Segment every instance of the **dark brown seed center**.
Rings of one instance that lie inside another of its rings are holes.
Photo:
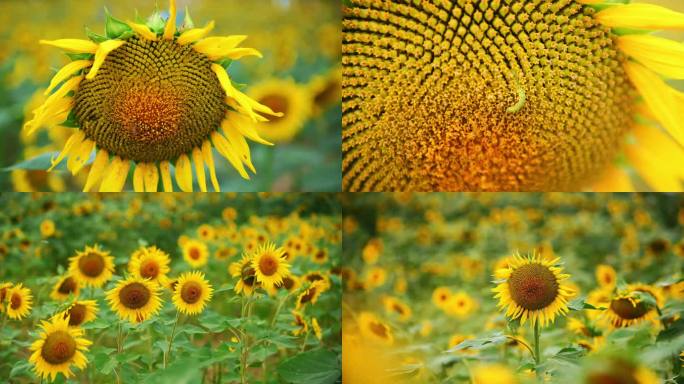
[[[200,300],[202,293],[202,286],[198,283],[193,281],[189,281],[184,284],[181,289],[181,297],[183,301],[189,304],[193,304]]]
[[[46,339],[41,350],[42,357],[49,363],[55,365],[64,363],[70,360],[74,355],[76,351],[76,343],[73,337],[65,331],[58,331],[50,334]]]
[[[278,270],[279,263],[275,256],[271,254],[266,254],[261,256],[259,262],[259,268],[262,274],[267,276],[271,276],[275,274]]]
[[[248,285],[249,286],[253,286],[255,281],[255,269],[253,268],[248,264],[244,266],[243,267],[241,274],[242,279],[244,284]]]
[[[200,257],[200,253],[199,249],[193,247],[193,248],[190,249],[189,254],[190,258],[194,260],[198,260]]]
[[[151,293],[148,288],[144,285],[140,283],[135,282],[127,285],[120,290],[119,294],[119,298],[122,304],[126,307],[130,309],[138,309],[143,307],[147,304],[151,297]]]
[[[626,298],[621,298],[612,300],[610,306],[612,311],[622,318],[628,320],[637,319],[645,315],[648,311],[648,307],[642,302],[638,302],[634,305]]]
[[[58,288],[58,292],[62,294],[67,295],[71,293],[76,291],[77,287],[77,283],[72,277],[68,277],[63,280]]]
[[[387,328],[382,324],[375,322],[371,322],[369,325],[370,330],[375,334],[380,337],[383,338],[387,338],[388,336],[387,332]]]
[[[78,265],[81,272],[85,275],[92,278],[97,277],[104,271],[105,266],[105,262],[102,256],[98,254],[94,253],[90,253],[83,256],[79,259]]]
[[[19,308],[20,308],[21,305],[23,300],[22,299],[21,295],[15,293],[11,296],[10,300],[10,304],[11,308],[15,310]]]
[[[81,304],[75,304],[68,311],[66,315],[70,316],[69,317],[69,326],[78,326],[82,324],[85,318],[87,311],[86,306]]]
[[[512,273],[508,281],[510,293],[513,300],[521,307],[528,310],[536,310],[544,308],[551,304],[557,298],[559,285],[554,274],[547,267],[540,264],[526,264],[515,269]]]
[[[151,279],[155,279],[158,276],[160,268],[157,262],[152,260],[150,260],[143,263],[140,269],[140,273],[142,277]]]

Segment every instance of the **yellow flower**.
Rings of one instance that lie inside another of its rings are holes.
[[[54,286],[50,296],[53,300],[63,301],[67,299],[71,296],[78,297],[80,293],[80,288],[78,283],[76,279],[69,275],[66,275],[59,279],[59,281]]]
[[[88,350],[88,346],[92,344],[89,340],[83,338],[85,332],[81,329],[76,327],[69,327],[68,319],[58,316],[49,321],[42,321],[41,326],[42,330],[37,340],[31,344],[30,350],[33,352],[28,360],[34,365],[34,369],[37,375],[42,379],[50,378],[50,381],[54,381],[58,373],[62,373],[67,379],[74,375],[71,370],[72,365],[83,371],[87,364],[87,359],[84,354]]]
[[[297,328],[292,331],[293,335],[297,336],[308,333],[308,324],[305,319],[303,314],[293,309],[292,313],[294,317],[294,320],[293,325],[299,328]]]
[[[312,79],[308,86],[312,102],[312,115],[318,115],[323,112],[326,108],[341,101],[342,70],[340,67],[332,70],[327,74],[323,76],[317,76]]]
[[[403,322],[407,321],[411,318],[412,314],[412,310],[407,304],[396,298],[392,297],[385,297],[383,301],[385,312],[389,314],[393,314],[397,315],[399,320]]]
[[[206,244],[200,241],[192,239],[188,239],[182,246],[182,250],[184,259],[191,267],[195,268],[199,268],[207,264],[209,252]]]
[[[390,327],[384,322],[377,318],[373,313],[367,312],[361,312],[358,317],[358,325],[361,335],[368,341],[382,345],[389,346],[393,344],[394,340]]]
[[[560,259],[544,260],[539,254],[523,258],[517,254],[504,271],[497,271],[494,275],[502,277],[494,291],[499,301],[498,305],[500,309],[506,309],[506,316],[515,319],[520,318],[522,324],[529,320],[534,324],[539,323],[542,327],[554,321],[556,315],[567,313],[567,301],[573,292],[562,282],[570,276],[562,273],[562,269],[556,266]]]
[[[209,241],[214,239],[216,235],[216,231],[215,230],[211,225],[207,224],[203,224],[198,227],[197,232],[199,238],[205,241]]]
[[[78,327],[95,319],[98,311],[97,301],[93,300],[78,300],[70,305],[68,309],[58,314],[57,316],[68,320],[68,325],[71,327]]]
[[[580,379],[583,384],[615,383],[652,384],[660,384],[661,381],[656,373],[647,368],[642,365],[636,364],[616,355],[608,358],[600,358],[588,369],[584,373],[584,377]]]
[[[614,269],[609,265],[601,264],[596,266],[596,278],[598,283],[600,287],[607,289],[611,289],[615,287],[616,281],[616,273]]]
[[[31,309],[32,303],[32,298],[31,290],[22,286],[24,284],[20,283],[8,289],[5,299],[7,316],[11,319],[19,320],[28,315]]]
[[[124,187],[132,162],[135,167],[133,174],[134,191],[157,191],[160,181],[165,191],[173,191],[171,164],[174,160],[176,184],[184,192],[193,192],[193,164],[200,191],[207,192],[206,170],[214,190],[220,191],[212,151],[213,147],[226,158],[243,178],[249,179],[247,169],[255,172],[246,138],[267,145],[272,145],[258,135],[254,124],[268,121],[265,115],[279,118],[283,115],[254,100],[236,88],[226,70],[226,63],[247,56],[262,56],[256,49],[239,47],[247,36],[206,37],[214,26],[213,20],[202,28],[195,28],[189,23],[176,32],[176,0],[170,0],[169,14],[162,34],[158,28],[149,28],[156,19],[148,18],[148,24],[118,22],[117,28],[107,29],[107,39],[96,43],[88,40],[64,39],[39,42],[74,53],[80,56],[57,72],[46,91],[49,95],[44,103],[34,111],[33,119],[23,127],[30,135],[41,127],[70,126],[76,128],[50,169],[68,157],[67,168],[74,175],[83,169],[93,152],[97,155],[90,168],[83,191],[89,191],[99,184],[99,191],[121,191]]]
[[[120,318],[130,321],[132,323],[141,323],[157,313],[161,307],[162,303],[159,297],[159,285],[138,277],[128,277],[127,279],[121,280],[117,283],[115,287],[107,292],[106,297],[112,310],[117,313]]]
[[[626,327],[645,321],[651,321],[657,324],[658,318],[658,314],[656,308],[648,305],[636,297],[637,294],[644,294],[652,296],[657,306],[661,307],[665,301],[660,289],[656,287],[638,283],[638,284],[629,284],[624,292],[619,292],[612,297],[607,309],[603,314],[605,319],[615,328]]]
[[[299,310],[308,304],[315,304],[322,293],[327,290],[329,286],[322,281],[317,281],[311,284],[298,295],[296,302],[296,309]]]
[[[93,247],[87,246],[84,251],[77,251],[77,255],[70,258],[69,272],[71,276],[75,278],[80,285],[98,288],[103,286],[112,276],[115,268],[112,256],[107,252],[100,249],[97,244]]]
[[[450,297],[448,301],[445,305],[444,310],[449,314],[454,315],[460,317],[468,316],[475,310],[476,306],[476,302],[471,296],[464,292],[457,292]]]
[[[384,250],[384,246],[382,240],[377,238],[375,238],[368,241],[368,242],[364,247],[362,251],[362,257],[365,263],[370,264],[375,264],[380,256]]]
[[[46,238],[54,236],[55,232],[55,222],[49,219],[46,219],[41,222],[40,227],[41,237]]]
[[[202,312],[212,296],[213,289],[209,283],[204,277],[203,273],[196,271],[181,274],[178,278],[176,286],[173,295],[172,300],[177,309],[181,312],[188,315],[196,315]]]
[[[365,284],[367,289],[373,289],[381,286],[385,283],[387,278],[387,274],[386,270],[380,267],[373,267],[367,271],[366,275]]]
[[[274,142],[287,142],[292,140],[303,127],[311,112],[311,100],[307,89],[297,84],[292,79],[285,79],[271,78],[251,87],[248,93],[250,97],[259,103],[268,107],[276,113],[282,113],[283,117],[272,117],[268,122],[255,124],[254,128],[264,139]]]
[[[249,295],[253,293],[255,288],[259,286],[259,284],[256,280],[256,272],[252,265],[252,258],[248,255],[243,255],[240,261],[231,263],[229,267],[229,272],[233,278],[237,277],[238,281],[234,287],[234,291],[238,294],[243,293]]]
[[[5,303],[8,296],[8,294],[13,285],[12,283],[6,282],[0,282],[0,313],[6,312],[5,311]]]
[[[504,365],[498,364],[483,364],[474,366],[471,373],[472,375],[472,380],[473,384],[516,384],[518,381],[513,370]]]
[[[323,340],[322,339],[322,331],[317,319],[316,318],[312,318],[311,324],[314,331],[314,334],[319,341]]]
[[[325,264],[328,260],[328,250],[324,248],[321,248],[316,250],[313,254],[312,259],[315,263],[320,264]]]
[[[225,260],[232,257],[236,255],[238,251],[236,248],[232,247],[221,247],[216,250],[214,256],[215,254],[216,259],[221,260]]]
[[[290,266],[283,257],[284,252],[283,248],[276,248],[275,244],[271,243],[267,243],[260,246],[252,255],[252,267],[255,271],[256,281],[263,285],[265,288],[270,289],[277,285],[281,284],[284,277],[288,275]]]
[[[432,296],[432,300],[433,304],[442,309],[445,309],[453,294],[452,293],[449,288],[445,287],[438,287],[433,291]]]
[[[145,248],[130,260],[128,268],[132,275],[138,277],[161,284],[166,278],[166,276],[170,271],[169,265],[170,261],[168,254],[155,247],[148,247]]]

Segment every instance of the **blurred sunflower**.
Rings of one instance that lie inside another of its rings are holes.
[[[129,264],[129,270],[133,276],[139,277],[154,282],[162,284],[170,270],[169,266],[170,260],[168,254],[155,247],[147,247],[136,257],[132,258]]]
[[[234,291],[238,294],[243,293],[249,295],[253,293],[255,288],[260,284],[256,280],[256,271],[252,264],[252,258],[248,255],[244,254],[240,261],[231,263],[229,267],[229,272],[233,278],[237,277],[238,281],[234,287]]]
[[[573,0],[483,1],[477,3],[448,0],[437,2],[369,2],[365,0],[349,0],[343,10],[343,189],[348,191],[379,190],[557,190],[633,191],[636,187],[658,191],[681,191],[684,185],[684,116],[684,94],[669,85],[667,81],[684,79],[684,44],[648,33],[663,30],[684,30],[684,15],[653,4],[620,4],[628,1]]]
[[[447,303],[449,302],[453,294],[449,288],[445,287],[437,287],[432,294],[432,300],[433,304],[442,309],[446,308]]]
[[[283,258],[284,251],[282,247],[276,248],[275,244],[271,243],[266,243],[257,248],[252,256],[252,268],[254,269],[256,281],[268,289],[272,288],[277,285],[281,284],[284,277],[288,275],[290,266]]]
[[[49,219],[46,219],[41,222],[40,227],[40,232],[42,237],[45,238],[51,237],[55,235],[55,222]]]
[[[658,322],[658,313],[656,307],[638,298],[637,295],[642,294],[650,296],[658,307],[663,306],[664,298],[660,290],[656,287],[643,284],[629,284],[623,292],[617,292],[611,299],[607,309],[604,313],[605,318],[614,328],[627,327],[645,321]]]
[[[11,319],[19,320],[28,315],[31,309],[33,297],[29,288],[25,287],[20,283],[13,286],[7,290],[5,299],[7,316]]]
[[[115,287],[107,292],[106,297],[112,310],[117,313],[120,318],[125,319],[133,323],[139,323],[144,321],[154,315],[160,310],[162,303],[159,297],[159,286],[145,279],[137,277],[128,277],[127,279],[119,281]]]
[[[296,300],[296,309],[299,310],[308,304],[315,304],[320,296],[327,288],[327,286],[322,281],[318,281],[313,283],[299,294]]]
[[[593,362],[588,368],[584,370],[581,380],[582,383],[587,384],[620,383],[647,384],[659,384],[661,381],[655,372],[640,364],[636,364],[621,357],[614,356],[607,358],[601,358]]]
[[[250,88],[249,92],[249,96],[258,102],[283,115],[279,117],[272,117],[268,122],[255,124],[254,128],[262,138],[274,142],[286,142],[291,140],[303,128],[304,124],[309,117],[311,105],[310,96],[305,88],[297,84],[292,80],[273,78],[264,81]]]
[[[74,297],[78,297],[80,293],[79,285],[76,279],[69,275],[67,275],[60,278],[53,288],[50,297],[55,300],[62,301],[67,299],[72,296]]]
[[[213,289],[209,283],[204,277],[203,273],[196,271],[182,274],[178,277],[177,284],[172,297],[172,300],[177,309],[181,312],[188,315],[196,315],[202,312],[212,296]]]
[[[405,303],[398,299],[394,297],[385,297],[383,301],[384,308],[386,313],[391,314],[397,315],[399,320],[403,322],[408,321],[412,315],[412,311],[410,307]]]
[[[473,367],[472,374],[472,384],[515,384],[519,382],[513,370],[504,365],[498,364],[484,364]]]
[[[600,287],[606,289],[611,289],[615,287],[616,281],[616,271],[609,265],[601,264],[597,265],[595,275],[596,275],[596,279]]]
[[[303,314],[296,310],[291,310],[294,317],[294,322],[291,324],[296,327],[292,332],[293,335],[296,336],[302,335],[308,333],[308,324]]]
[[[313,261],[318,264],[323,264],[327,262],[328,258],[328,253],[327,249],[322,248],[316,250],[313,255],[312,258]]]
[[[255,173],[246,138],[271,146],[255,132],[253,123],[268,121],[263,115],[282,116],[252,99],[234,87],[226,70],[230,62],[246,56],[262,56],[256,49],[238,47],[247,36],[206,37],[214,27],[213,21],[202,28],[195,28],[187,13],[181,30],[176,30],[176,0],[170,0],[168,20],[163,20],[158,11],[144,23],[140,20],[123,22],[107,14],[106,37],[88,32],[89,40],[67,39],[39,42],[66,50],[73,60],[57,72],[46,91],[47,99],[34,113],[34,118],[23,126],[30,134],[44,126],[50,128],[59,125],[76,128],[49,170],[68,157],[67,168],[75,175],[85,166],[94,150],[96,155],[83,190],[88,191],[101,182],[99,191],[121,191],[124,187],[132,161],[135,165],[133,185],[135,191],[157,191],[160,177],[165,191],[172,191],[171,163],[175,163],[175,179],[180,190],[193,191],[192,160],[200,190],[207,191],[205,172],[206,165],[214,190],[219,191],[212,151],[212,145],[227,159],[243,178],[249,179],[245,166]]]
[[[33,352],[28,361],[33,364],[36,374],[42,379],[50,378],[50,381],[54,381],[58,373],[62,373],[67,379],[75,375],[71,371],[72,365],[82,370],[86,367],[88,361],[84,354],[88,349],[92,342],[84,338],[84,330],[76,327],[72,328],[69,327],[68,319],[58,316],[49,321],[42,321],[41,326],[42,330],[38,339],[31,345],[30,350]]]
[[[18,169],[11,172],[11,180],[14,190],[18,192],[36,192],[48,190],[51,191],[60,192],[64,191],[66,187],[64,182],[59,174],[50,172],[43,170],[30,170]]]
[[[545,260],[540,255],[536,254],[531,256],[523,257],[518,255],[513,259],[509,261],[508,266],[503,270],[494,273],[502,279],[497,281],[498,285],[492,291],[496,293],[495,297],[499,300],[498,306],[501,310],[506,309],[506,316],[515,319],[520,319],[522,325],[527,321],[543,326],[554,321],[555,317],[568,312],[567,301],[573,292],[562,282],[570,276],[562,273],[562,269],[557,265],[560,259]]]
[[[314,77],[310,82],[308,87],[312,102],[312,115],[320,115],[326,108],[339,102],[341,98],[342,78],[342,68],[337,68],[324,75]]]
[[[78,284],[84,286],[90,286],[96,288],[102,287],[112,276],[115,268],[114,263],[114,258],[106,251],[101,250],[98,245],[91,247],[87,245],[84,251],[77,251],[77,255],[70,258],[69,272],[72,277],[75,278]]]
[[[0,313],[6,312],[5,311],[5,306],[6,298],[8,297],[8,293],[10,289],[11,289],[13,284],[8,282],[0,282]]]
[[[209,252],[206,244],[200,241],[192,239],[188,239],[182,246],[182,250],[184,259],[191,267],[195,268],[199,268],[205,265],[208,261]]]
[[[393,344],[394,340],[390,327],[386,323],[382,321],[372,313],[368,312],[361,312],[358,317],[358,325],[361,335],[367,340],[382,345],[388,346]]]
[[[95,319],[97,315],[98,309],[97,302],[94,300],[77,300],[64,311],[56,316],[60,316],[64,319],[68,319],[68,325],[71,327],[78,327]]]

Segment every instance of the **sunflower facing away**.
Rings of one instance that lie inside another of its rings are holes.
[[[256,281],[263,285],[265,288],[270,289],[282,283],[284,277],[288,275],[290,266],[283,257],[284,251],[282,247],[276,248],[275,244],[271,243],[266,243],[258,247],[252,255],[252,266],[255,271]]]
[[[112,310],[118,314],[120,318],[126,319],[132,323],[139,323],[144,321],[154,315],[160,310],[162,303],[159,297],[159,285],[142,278],[136,277],[128,277],[127,279],[121,280],[117,283],[116,287],[107,292],[106,297]]]
[[[68,325],[71,327],[78,327],[95,319],[98,311],[97,301],[93,300],[81,300],[75,302],[69,306],[69,308],[57,315],[65,319],[68,319]]]
[[[684,94],[667,84],[670,79],[684,79],[684,44],[650,34],[661,30],[684,30],[684,15],[652,4],[605,4],[608,0],[533,0],[431,1],[349,0],[343,11],[343,188],[350,191],[381,190],[560,190],[630,191],[637,189],[680,192],[684,185]]]
[[[659,307],[663,305],[664,298],[661,292],[658,288],[644,284],[629,284],[623,292],[617,292],[611,299],[607,309],[603,314],[605,319],[615,328],[627,327],[645,321],[649,321],[657,323],[659,316],[655,307],[644,302],[635,296],[637,293],[649,295],[654,299],[655,303]]]
[[[244,254],[240,261],[231,263],[229,267],[229,272],[231,276],[238,279],[238,280],[234,287],[234,291],[238,294],[242,293],[249,295],[253,293],[255,288],[260,285],[256,280],[256,273],[255,269],[252,265],[252,258],[248,255]]]
[[[212,296],[213,289],[209,283],[204,277],[203,273],[196,271],[185,273],[179,276],[176,287],[173,294],[172,300],[177,309],[181,312],[188,315],[196,315],[202,312]]]
[[[42,321],[41,327],[43,330],[40,334],[38,339],[31,345],[30,349],[33,353],[28,360],[34,365],[35,373],[43,379],[49,378],[54,381],[58,373],[62,373],[66,378],[72,377],[71,364],[82,370],[87,366],[87,359],[84,354],[92,343],[88,340],[84,338],[84,331],[79,328],[69,328],[68,319],[61,317],[55,317],[49,321]]]
[[[496,293],[495,297],[499,300],[498,306],[506,311],[506,316],[512,319],[519,319],[522,325],[528,320],[533,324],[538,324],[542,327],[554,321],[556,315],[567,313],[568,309],[567,303],[573,292],[563,281],[570,276],[562,273],[562,269],[557,266],[559,259],[547,260],[538,255],[523,257],[517,255],[509,261],[508,266],[502,270],[497,270],[494,275],[501,279],[496,281],[498,285],[492,291]]]
[[[53,300],[63,301],[67,299],[71,296],[77,297],[80,293],[79,285],[76,279],[69,275],[67,275],[59,279],[59,280],[55,285],[50,295]]]
[[[234,87],[226,70],[231,61],[248,56],[262,56],[256,49],[238,47],[247,36],[206,37],[214,27],[213,20],[202,28],[194,28],[188,13],[180,30],[176,30],[176,0],[170,0],[169,17],[165,22],[158,11],[146,21],[120,21],[108,14],[104,37],[90,32],[90,40],[64,39],[39,42],[68,51],[72,61],[57,72],[46,91],[48,98],[34,113],[34,118],[23,126],[30,134],[42,127],[65,126],[75,128],[58,157],[52,161],[51,170],[67,157],[67,167],[75,176],[96,152],[83,191],[90,191],[99,183],[99,191],[121,191],[124,187],[132,162],[134,166],[133,185],[135,191],[157,191],[160,177],[165,191],[172,191],[171,166],[175,164],[175,178],[179,189],[193,191],[193,162],[200,191],[207,191],[205,165],[214,189],[220,191],[211,146],[227,159],[243,178],[250,179],[245,167],[255,172],[246,138],[267,145],[272,145],[260,137],[252,123],[269,121],[264,115],[283,117],[268,107],[255,101]]]
[[[7,290],[5,300],[6,310],[7,316],[11,319],[19,320],[27,316],[31,309],[33,297],[29,288],[25,287],[20,283],[12,287]]]
[[[84,286],[89,286],[99,288],[103,286],[112,276],[115,268],[114,263],[114,258],[106,251],[101,250],[98,245],[91,247],[87,245],[84,251],[77,251],[77,255],[70,258],[69,272],[76,280],[80,284]]]

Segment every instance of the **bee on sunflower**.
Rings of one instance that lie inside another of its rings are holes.
[[[195,28],[188,12],[180,30],[176,28],[176,0],[169,0],[168,19],[164,20],[158,11],[146,21],[121,21],[108,14],[104,36],[89,31],[89,40],[72,39],[44,40],[39,42],[65,50],[73,60],[56,73],[46,91],[47,98],[24,127],[29,135],[41,127],[65,126],[75,128],[58,157],[52,161],[50,171],[67,157],[67,169],[75,175],[84,169],[93,152],[96,156],[89,170],[84,189],[89,192],[99,184],[99,191],[122,191],[132,163],[136,166],[133,175],[134,191],[157,191],[160,180],[165,191],[173,191],[171,171],[174,164],[177,187],[184,191],[193,192],[193,162],[200,191],[207,192],[207,170],[214,190],[219,190],[212,147],[225,157],[243,178],[249,179],[248,169],[255,172],[246,138],[264,145],[273,145],[259,136],[253,124],[268,122],[267,115],[278,118],[284,116],[249,97],[235,87],[227,71],[231,62],[249,56],[262,57],[257,50],[238,46],[247,38],[241,35],[208,37],[215,24],[212,20],[201,28]]]
[[[67,379],[74,376],[70,366],[83,370],[86,366],[88,361],[84,354],[92,343],[83,337],[85,332],[77,327],[69,327],[69,318],[55,316],[51,321],[42,321],[39,337],[30,347],[32,353],[28,361],[33,364],[36,374],[42,379],[50,378],[51,382],[56,380],[57,374],[61,373]]]

